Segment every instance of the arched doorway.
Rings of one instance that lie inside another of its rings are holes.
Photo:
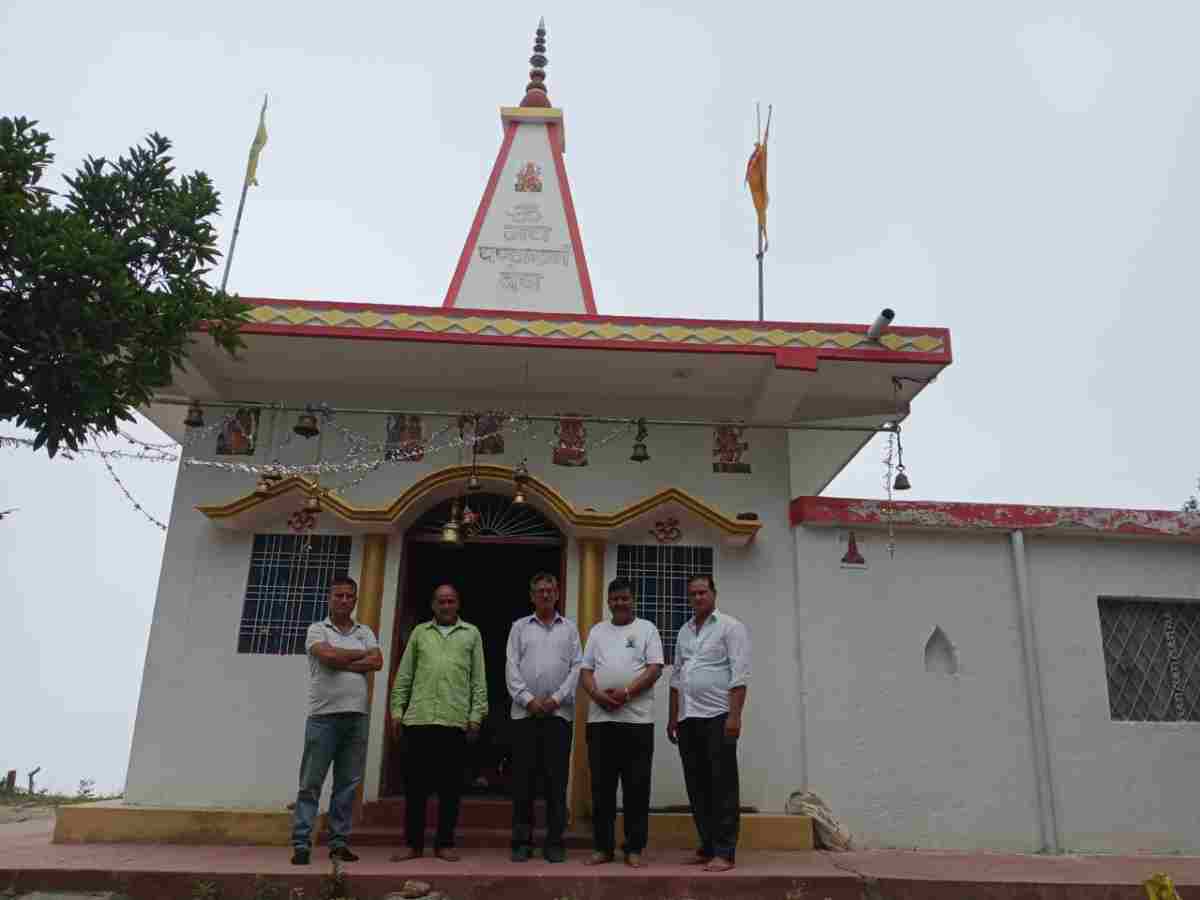
[[[560,530],[540,512],[527,505],[515,505],[509,495],[478,493],[467,496],[464,507],[473,513],[473,522],[464,528],[461,547],[446,547],[442,541],[442,528],[451,515],[452,500],[446,500],[426,512],[406,531],[392,644],[389,690],[412,628],[431,617],[430,599],[436,586],[449,582],[458,588],[462,602],[461,617],[480,629],[483,638],[490,710],[478,744],[472,747],[470,769],[464,773],[465,796],[502,797],[508,794],[507,772],[509,701],[505,680],[505,654],[510,623],[531,611],[528,584],[533,574],[551,572],[560,578],[560,609],[565,595],[565,540]],[[402,796],[409,773],[404,765],[404,746],[394,744],[389,734],[385,748],[381,796]]]

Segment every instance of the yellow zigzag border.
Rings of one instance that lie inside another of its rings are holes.
[[[729,329],[710,326],[692,327],[677,324],[617,323],[611,322],[447,316],[439,313],[424,315],[402,312],[383,314],[368,310],[317,309],[293,306],[256,305],[251,308],[250,319],[258,324],[368,329],[507,337],[518,336],[556,339],[621,341],[682,344],[850,349],[874,349],[880,346],[892,351],[925,353],[945,350],[944,338],[934,335],[904,335],[887,332],[878,343],[866,339],[864,334],[844,331],[826,332],[809,329],[802,331],[745,327]]]

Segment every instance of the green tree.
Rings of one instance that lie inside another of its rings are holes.
[[[36,129],[37,121],[0,117],[0,417],[37,431],[35,446],[54,456],[63,443],[73,450],[95,433],[112,433],[171,380],[173,369],[183,366],[193,332],[203,329],[232,356],[243,344],[238,332],[247,308],[238,299],[211,288],[205,280],[219,257],[216,232],[210,220],[220,207],[219,195],[204,172],[175,176],[168,139],[156,133],[115,161],[89,156],[61,194],[41,185],[47,167],[53,160],[49,135]]]

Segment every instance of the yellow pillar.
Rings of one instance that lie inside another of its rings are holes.
[[[605,544],[604,540],[582,539],[578,543],[580,558],[580,572],[578,602],[578,624],[581,640],[585,644],[592,626],[602,620],[604,597],[604,574]],[[591,816],[590,772],[586,744],[586,724],[590,699],[580,687],[577,693],[571,784],[571,821],[576,822]]]
[[[388,534],[367,534],[364,539],[356,615],[357,622],[370,627],[383,645],[383,636],[379,634],[387,554]],[[360,821],[364,786],[361,781],[356,793],[354,819]],[[367,676],[368,690],[368,710],[370,710],[375,674],[370,672]]]

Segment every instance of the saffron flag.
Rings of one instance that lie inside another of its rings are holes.
[[[750,189],[757,216],[759,235],[763,243],[763,251],[767,246],[767,210],[769,199],[767,184],[767,168],[768,152],[767,148],[770,125],[770,112],[769,110],[766,130],[762,135],[761,141],[756,142],[747,165],[745,180]]]
[[[258,128],[250,149],[246,175],[246,185],[258,185],[257,172],[259,157],[267,141],[267,132],[265,124],[265,113],[267,106],[267,97],[264,97]]]

